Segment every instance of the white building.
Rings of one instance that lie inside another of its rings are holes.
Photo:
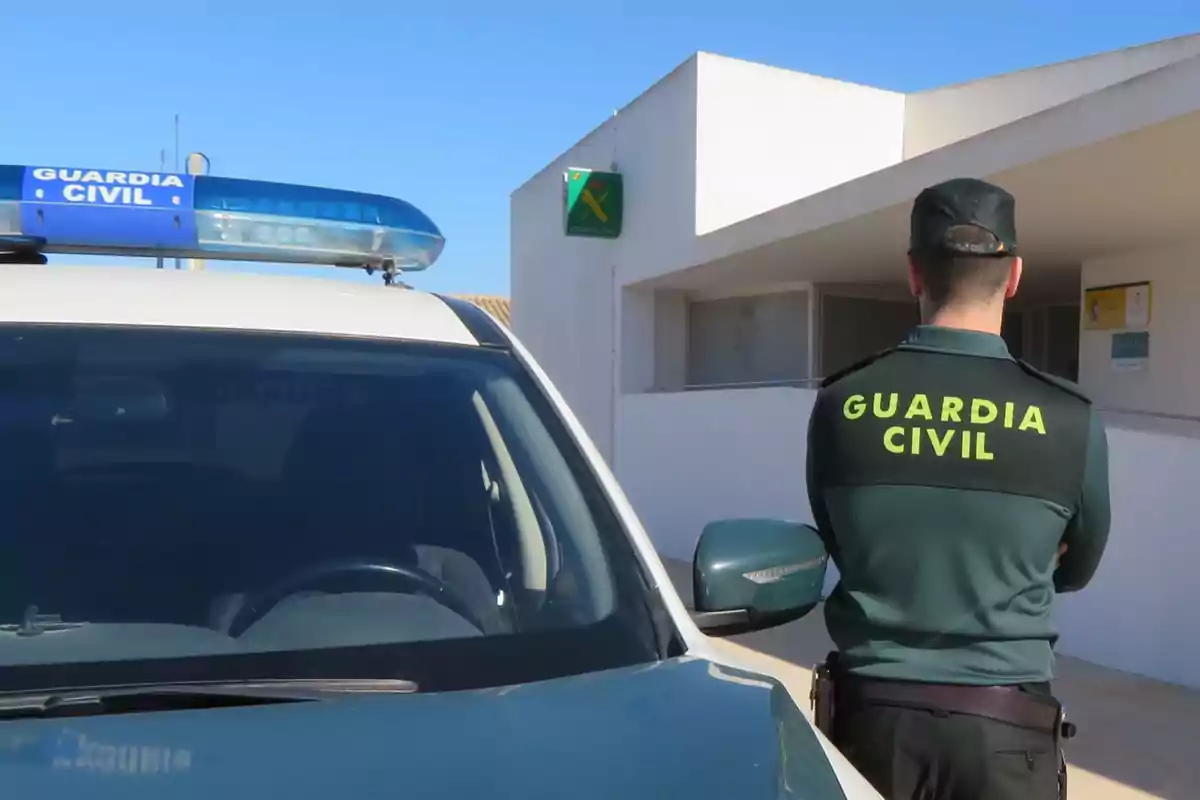
[[[1041,367],[1077,378],[1108,417],[1115,522],[1105,562],[1091,588],[1060,603],[1061,650],[1102,664],[1200,686],[1200,333],[1200,41],[1197,35],[909,95],[706,54],[691,58],[523,185],[512,196],[512,295],[514,328],[549,371],[613,466],[664,555],[688,559],[704,523],[718,517],[771,514],[811,521],[804,488],[805,431],[815,379],[897,340],[917,313],[903,283],[910,202],[923,187],[956,176],[988,177],[1016,194],[1025,279],[1004,331],[1015,352]],[[1113,362],[1113,331],[1082,329],[1079,311],[1084,288],[1147,281],[1153,285],[1150,358],[1141,362]],[[566,237],[563,228],[563,172],[569,167],[619,171],[624,177],[624,230],[613,240]]]

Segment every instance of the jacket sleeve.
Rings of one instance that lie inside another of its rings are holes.
[[[1077,511],[1069,523],[1062,541],[1067,547],[1054,574],[1055,589],[1059,592],[1070,592],[1082,590],[1092,579],[1098,567],[1107,544],[1111,522],[1108,450],[1104,425],[1098,413],[1091,411],[1081,501]]]
[[[824,438],[820,433],[820,426],[824,411],[824,392],[819,392],[810,415],[806,440],[806,461],[805,465],[807,492],[810,508],[815,525],[827,552],[834,564],[840,568],[835,536],[830,523],[820,477],[819,465],[823,456]]]

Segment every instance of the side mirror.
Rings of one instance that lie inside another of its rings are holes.
[[[739,519],[711,522],[702,532],[693,561],[694,622],[708,635],[725,636],[768,628],[798,619],[813,609],[822,599],[828,555],[816,529],[809,525],[772,519]]]

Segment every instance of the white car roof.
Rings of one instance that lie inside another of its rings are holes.
[[[305,333],[402,339],[466,345],[480,344],[452,309],[437,296],[409,289],[334,279],[281,275],[125,267],[21,266],[0,266],[0,323],[43,323],[159,326]]]

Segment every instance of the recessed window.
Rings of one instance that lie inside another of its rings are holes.
[[[692,387],[788,382],[809,378],[809,294],[802,290],[707,300],[694,300],[689,303],[687,319],[687,386]]]

